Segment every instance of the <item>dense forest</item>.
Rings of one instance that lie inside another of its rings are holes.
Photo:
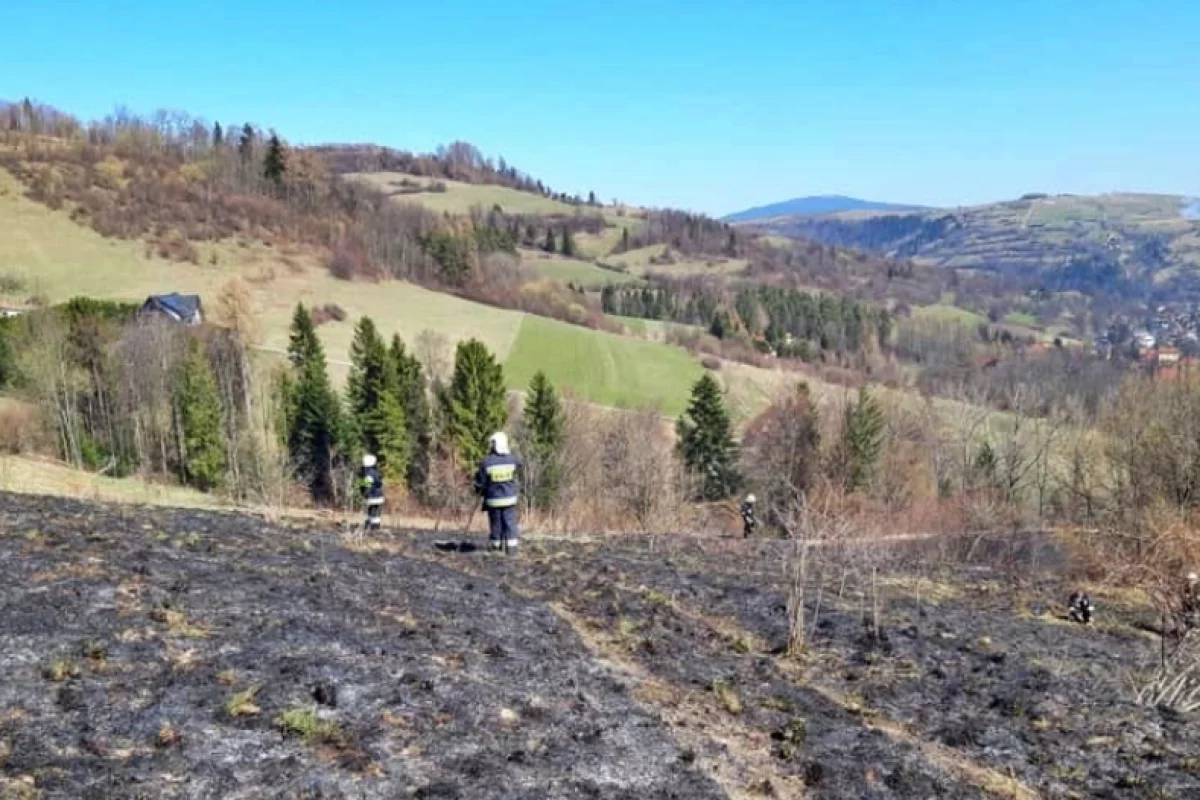
[[[718,339],[751,338],[764,350],[786,357],[804,357],[816,350],[850,352],[878,348],[889,341],[892,325],[891,316],[884,310],[862,305],[850,299],[761,285],[736,288],[715,284],[683,280],[636,288],[605,287],[601,294],[603,311],[610,314],[659,320],[704,327]]]

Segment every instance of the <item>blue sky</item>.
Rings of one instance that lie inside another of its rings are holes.
[[[1200,2],[1141,0],[925,0],[761,1],[462,2],[216,2],[186,6],[141,0],[98,2],[0,0],[5,37],[0,52],[0,98],[29,95],[87,118],[103,116],[120,103],[140,112],[168,107],[223,121],[250,121],[276,128],[292,142],[369,141],[418,151],[461,137],[562,189],[636,202],[722,213],[803,194],[842,193],[889,201],[953,205],[1007,198],[1029,191],[1099,192],[1117,189],[1200,194]]]

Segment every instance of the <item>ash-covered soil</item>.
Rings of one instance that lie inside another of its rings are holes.
[[[1100,604],[1100,625],[1082,629],[1054,617],[1068,588],[1028,564],[1019,583],[980,569],[933,570],[919,558],[880,573],[882,640],[871,638],[861,621],[863,574],[824,566],[807,591],[811,641],[805,658],[786,657],[786,599],[778,547],[737,542],[711,549],[635,538],[578,543],[530,540],[517,558],[437,551],[428,532],[394,532],[357,547],[343,546],[331,530],[275,527],[249,516],[186,511],[138,510],[0,495],[0,771],[4,791],[47,797],[753,798],[1200,797],[1200,742],[1194,720],[1132,704],[1128,678],[1155,662],[1159,642],[1138,628],[1140,611]]]
[[[628,686],[592,659],[573,631],[545,606],[449,568],[381,553],[354,553],[336,546],[333,536],[274,528],[252,517],[187,511],[130,510],[0,495],[0,760],[10,794],[33,787],[44,797],[101,798],[223,797],[516,798],[715,798],[723,793],[684,758],[666,727],[631,699]],[[292,730],[284,730],[280,717],[291,710]]]

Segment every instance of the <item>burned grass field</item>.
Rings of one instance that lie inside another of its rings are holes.
[[[530,540],[519,558],[436,551],[432,533],[399,532],[351,548],[316,528],[276,527],[250,516],[192,511],[141,510],[0,495],[0,770],[3,797],[419,797],[433,798],[1004,797],[1191,797],[1200,792],[1200,741],[1188,716],[1135,704],[1128,681],[1155,661],[1159,643],[1139,628],[1143,611],[1100,602],[1100,624],[1084,629],[1055,618],[1064,587],[1028,566],[1017,580],[981,569],[933,568],[920,552],[880,573],[880,635],[863,625],[862,569],[820,569],[806,594],[808,647],[803,657],[787,657],[787,591],[777,546],[736,542],[716,550],[646,539],[578,542]]]

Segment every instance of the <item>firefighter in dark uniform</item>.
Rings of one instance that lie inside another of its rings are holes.
[[[503,551],[511,554],[516,552],[519,541],[517,514],[518,495],[517,472],[521,465],[520,460],[511,454],[507,434],[498,431],[489,438],[489,453],[480,464],[475,480],[475,491],[483,498],[483,508],[487,512],[489,524],[489,546],[492,551]]]
[[[748,538],[753,535],[757,525],[755,513],[756,505],[756,497],[752,494],[748,494],[745,499],[741,507],[741,515],[744,527],[744,538]]]
[[[1072,621],[1086,625],[1091,623],[1094,615],[1094,605],[1088,594],[1077,591],[1071,594],[1068,604],[1068,618]]]
[[[362,463],[362,471],[360,479],[360,489],[366,505],[367,517],[365,525],[368,530],[378,530],[381,526],[381,514],[384,501],[384,489],[383,478],[377,467],[377,460],[374,455],[368,454],[363,456]]]

